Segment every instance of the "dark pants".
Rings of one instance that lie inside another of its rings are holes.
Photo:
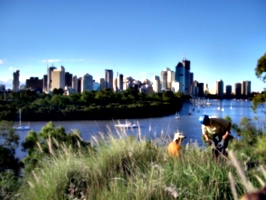
[[[223,155],[227,156],[227,154],[225,150],[227,148],[229,140],[229,136],[225,139],[224,144],[222,147],[219,147],[218,143],[222,141],[222,136],[226,133],[222,133],[218,134],[213,134],[213,141],[215,146],[216,147],[212,149],[213,154],[216,158],[217,156],[218,158],[219,154],[223,154]]]

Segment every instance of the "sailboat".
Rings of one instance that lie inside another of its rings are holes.
[[[21,120],[21,109],[19,109],[19,126],[18,127],[14,127],[15,130],[23,131],[24,130],[29,130],[30,128],[30,126],[26,125],[22,125]]]
[[[179,112],[176,112],[175,117],[175,119],[180,119],[180,117]]]

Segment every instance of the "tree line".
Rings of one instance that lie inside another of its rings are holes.
[[[181,109],[183,103],[188,97],[179,92],[175,93],[171,91],[166,91],[158,93],[144,94],[137,91],[132,88],[126,90],[118,93],[113,92],[111,89],[107,89],[96,91],[85,91],[82,93],[75,93],[68,95],[63,95],[63,90],[55,89],[52,94],[38,93],[36,91],[26,90],[19,92],[8,92],[10,93],[0,95],[0,120],[15,121],[19,120],[19,109],[22,109],[22,121],[50,121],[85,120],[99,120],[131,118],[143,118],[158,117],[172,114]]]

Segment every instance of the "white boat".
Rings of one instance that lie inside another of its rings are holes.
[[[29,130],[30,128],[30,126],[26,125],[22,125],[21,120],[21,109],[19,109],[19,126],[13,128],[16,130],[22,131],[25,130]]]
[[[180,119],[180,116],[178,112],[176,112],[175,117],[175,119]]]
[[[130,123],[126,123],[124,124],[115,124],[115,127],[122,128],[127,128],[125,129],[133,128],[137,128],[138,127],[137,124],[133,123],[134,124]]]

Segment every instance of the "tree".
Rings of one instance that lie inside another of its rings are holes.
[[[0,158],[1,156],[0,163],[0,173],[2,173],[8,170],[12,170],[16,174],[18,174],[20,170],[20,163],[19,159],[15,157],[15,151],[19,144],[19,138],[18,134],[16,134],[13,128],[13,124],[12,122],[4,121],[0,121]]]
[[[266,74],[265,76],[266,68],[266,53],[258,60],[257,65],[255,69],[255,73],[257,77],[257,78],[261,79],[265,84],[266,80]],[[252,107],[254,111],[256,110],[258,105],[263,105],[266,101],[266,95],[265,91],[260,94],[256,95],[252,100],[253,104],[253,107]]]

